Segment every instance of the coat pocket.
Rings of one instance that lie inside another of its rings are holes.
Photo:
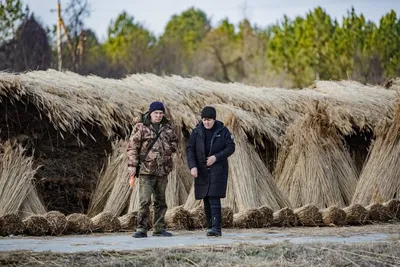
[[[215,164],[210,167],[211,175],[211,183],[221,183],[226,182],[227,179],[226,178],[224,173],[224,169],[222,165],[223,164]]]
[[[206,169],[198,169],[198,177],[194,179],[195,185],[207,185],[208,183],[208,170]]]

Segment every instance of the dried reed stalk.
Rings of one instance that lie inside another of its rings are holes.
[[[197,206],[197,207],[192,209],[187,212],[189,212],[190,224],[191,227],[189,228],[195,228],[195,229],[208,227],[207,226],[206,217],[204,211],[204,207],[202,206]]]
[[[136,210],[135,212],[128,213],[118,218],[120,222],[122,231],[123,230],[135,230],[137,226],[137,220],[138,218]]]
[[[298,208],[294,210],[294,213],[297,217],[299,224],[305,226],[318,226],[323,223],[322,222],[322,216],[318,209],[315,205],[305,205],[304,207]]]
[[[189,212],[182,207],[183,206],[178,206],[167,211],[165,215],[165,222],[168,228],[175,229],[190,229],[190,221],[189,216],[190,218]]]
[[[38,215],[33,215],[28,217],[22,221],[25,227],[25,231],[27,235],[38,236],[42,236],[47,234],[51,232],[51,226],[50,224],[44,216]]]
[[[383,204],[388,210],[388,214],[391,219],[400,219],[400,200],[398,199],[393,199],[388,201]]]
[[[65,215],[60,212],[56,211],[49,211],[51,212],[47,212],[44,216],[46,218],[50,225],[50,234],[53,235],[60,235],[64,233],[65,230],[66,232],[67,226],[67,220]]]
[[[225,228],[232,228],[233,226],[233,213],[234,215],[232,208],[228,207],[222,207],[221,213],[222,215],[222,227]]]
[[[346,224],[346,214],[343,210],[336,206],[332,206],[324,209],[321,209],[320,212],[322,215],[322,219],[324,223],[324,224],[329,225],[342,226]]]
[[[271,209],[267,206],[263,206],[257,209],[263,214],[261,215],[263,215],[261,227],[267,227],[271,226],[271,225],[273,221],[273,210]]]
[[[121,224],[117,217],[112,213],[110,212],[102,212],[95,216],[95,217],[91,218],[93,225],[93,231],[98,232],[115,232],[120,230],[121,228]]]
[[[351,203],[357,203],[365,206],[374,203],[374,199],[377,194],[382,201],[388,201],[400,195],[400,137],[400,100],[398,100],[394,114],[393,120],[383,119],[375,129],[375,134],[376,138],[371,148],[364,166],[362,170],[358,184]]]
[[[346,212],[346,223],[351,225],[355,225],[366,224],[368,221],[368,212],[364,207],[359,204],[354,204],[350,206],[342,209]]]
[[[25,229],[25,227],[17,213],[9,213],[11,214],[6,214],[2,216],[0,216],[0,236],[19,235],[24,233]]]
[[[311,108],[309,113],[299,119],[288,127],[286,134],[286,142],[278,156],[278,163],[276,169],[276,175],[279,187],[288,197],[293,207],[300,207],[304,205],[311,204],[321,208],[333,205],[337,205],[343,207],[349,204],[357,183],[357,173],[355,165],[349,154],[343,147],[340,135],[331,121],[330,114],[328,114],[328,106],[317,103],[315,107]]]
[[[288,227],[297,225],[297,218],[294,213],[292,209],[286,207],[286,208],[281,209],[273,213],[273,220],[272,225],[275,226],[284,227]]]
[[[262,227],[263,221],[263,213],[257,209],[251,209],[243,211],[242,211],[233,215],[233,226],[237,228],[258,228]]]
[[[84,214],[78,213],[73,213],[75,214],[71,214],[66,217],[67,221],[67,230],[65,230],[69,233],[80,234],[85,234],[91,232],[93,228],[93,224],[89,217]]]
[[[379,203],[374,203],[365,207],[368,212],[369,219],[373,221],[381,222],[385,222],[389,220],[389,213],[388,208],[383,205]]]

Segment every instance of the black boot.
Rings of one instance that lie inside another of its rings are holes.
[[[212,228],[207,232],[207,236],[220,236],[222,235],[221,226],[222,222],[221,203],[220,198],[210,198],[210,202],[212,218],[211,223],[212,221]]]

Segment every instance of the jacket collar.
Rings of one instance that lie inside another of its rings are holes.
[[[201,120],[196,126],[194,130],[195,131],[202,137],[204,138],[204,129],[205,129]],[[216,120],[214,126],[215,128],[216,126],[215,133],[217,133],[223,129],[224,127],[224,125],[222,121]]]

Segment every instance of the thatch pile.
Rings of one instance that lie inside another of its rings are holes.
[[[95,216],[95,217],[91,218],[93,225],[93,231],[98,232],[115,232],[120,230],[121,228],[121,224],[117,217],[113,214],[110,212],[102,212]]]
[[[261,227],[267,227],[271,225],[273,221],[273,210],[271,209],[267,206],[263,206],[257,209],[262,213],[263,216],[262,220]]]
[[[135,230],[137,226],[138,214],[136,210],[135,212],[131,212],[117,218],[120,222],[121,228],[123,230]]]
[[[0,142],[0,215],[4,215],[10,213],[19,213],[24,218],[33,214],[42,214],[46,212],[43,204],[39,199],[35,188],[33,184],[35,174],[37,170],[34,166],[33,157],[25,157],[25,149],[18,145],[14,146],[11,142],[8,141],[2,145]]]
[[[288,227],[297,225],[297,217],[294,213],[293,210],[287,207],[284,208],[279,210],[273,213],[273,220],[272,225],[275,226],[284,227]]]
[[[207,227],[206,216],[204,212],[204,207],[202,206],[198,206],[188,211],[189,213],[190,222],[191,228],[195,228],[195,229],[199,228],[203,228]]]
[[[47,220],[49,222],[51,231],[50,232],[51,235],[60,235],[64,233],[65,230],[66,232],[67,226],[67,220],[65,215],[60,212],[56,211],[49,211],[51,212],[47,212],[44,216]]]
[[[336,206],[332,206],[324,209],[321,209],[320,212],[322,216],[322,220],[324,224],[329,225],[340,226],[345,225],[346,221],[346,212]]]
[[[286,136],[286,142],[279,155],[276,170],[276,175],[279,187],[289,198],[290,202],[293,207],[300,207],[304,205],[311,204],[320,208],[324,208],[333,205],[337,205],[343,207],[349,204],[357,183],[357,173],[356,168],[349,154],[344,148],[339,134],[328,113],[328,106],[316,102],[315,107],[311,108],[309,113],[299,119],[287,128]]]
[[[128,200],[130,195],[129,177],[127,169],[127,164],[126,147],[127,143],[123,141],[114,142],[112,146],[112,152],[109,156],[106,164],[101,171],[99,180],[91,199],[89,206],[88,213],[89,217],[93,217],[97,214],[103,211],[110,212],[117,216],[121,214],[128,204]]]
[[[322,222],[322,216],[318,208],[314,205],[305,205],[304,207],[298,208],[293,211],[296,216],[300,225],[307,226],[317,226],[321,224]]]
[[[10,213],[2,216],[0,216],[0,236],[19,235],[24,233],[25,227],[17,213]]]
[[[393,199],[388,201],[383,204],[387,209],[389,217],[392,219],[400,219],[400,200],[398,199]]]
[[[183,206],[179,206],[168,210],[167,211],[165,215],[165,222],[168,228],[173,229],[190,229],[190,222],[191,224],[189,212],[182,207]]]
[[[359,204],[353,204],[353,205],[343,208],[343,209],[346,214],[346,224],[352,225],[356,225],[365,224],[367,223],[369,219],[368,212],[364,207]]]
[[[26,218],[22,221],[24,225],[26,234],[28,235],[37,236],[41,236],[46,235],[51,232],[51,226],[50,224],[44,216],[38,215],[33,215]]]
[[[400,126],[400,101],[399,99],[394,114],[393,119],[384,119],[376,126],[375,131],[376,139],[372,146],[365,165],[363,169],[352,200],[352,203],[357,203],[363,205],[367,205],[374,203],[374,199],[378,195],[382,201],[388,201],[399,196],[400,196]]]
[[[222,215],[222,227],[225,228],[232,228],[233,226],[233,212],[232,208],[228,207],[222,207],[221,213]]]
[[[383,205],[379,203],[374,203],[365,207],[368,212],[369,219],[372,221],[381,222],[386,222],[388,219],[389,221],[389,215],[388,208]]]
[[[256,209],[247,209],[249,210],[242,211],[233,215],[233,227],[240,228],[258,228],[262,227],[263,223],[263,214],[260,210]]]
[[[77,213],[73,213],[75,214],[71,214],[66,217],[67,221],[67,231],[68,233],[81,234],[85,234],[91,232],[92,232],[93,227],[93,223],[85,214]]]

